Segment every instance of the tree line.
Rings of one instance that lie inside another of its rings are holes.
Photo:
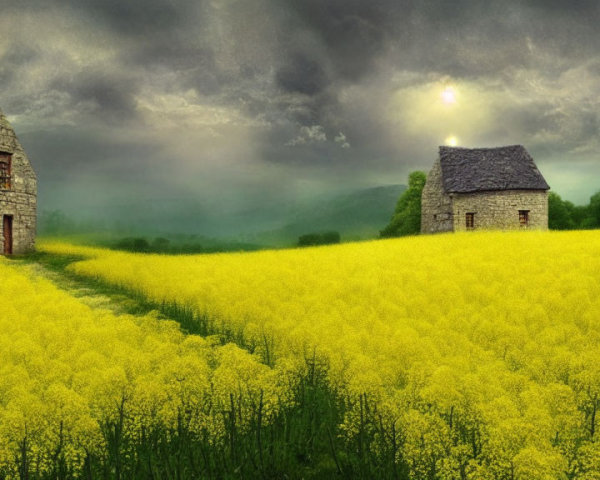
[[[408,187],[399,198],[389,224],[379,233],[382,238],[420,234],[421,224],[421,196],[426,180],[426,174],[421,171],[416,171],[409,174]],[[549,192],[548,201],[548,225],[551,230],[591,229],[600,228],[600,190],[591,196],[589,204],[585,205],[575,205],[571,202],[563,199],[556,192]]]
[[[553,230],[590,229],[600,228],[600,190],[591,196],[589,204],[585,205],[575,205],[571,202],[563,199],[556,192],[549,192],[548,200],[549,218],[549,228]]]

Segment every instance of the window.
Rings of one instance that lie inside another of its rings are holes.
[[[11,188],[11,154],[0,152],[0,190],[4,189],[5,190]]]
[[[466,213],[466,228],[469,229],[473,229],[474,227],[474,213]]]
[[[529,220],[529,211],[527,210],[519,210],[519,222],[520,226],[528,226]]]

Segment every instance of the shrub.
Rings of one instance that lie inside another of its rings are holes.
[[[313,233],[301,235],[298,240],[298,246],[311,246],[340,243],[341,239],[339,232],[333,231],[328,232],[320,233]]]

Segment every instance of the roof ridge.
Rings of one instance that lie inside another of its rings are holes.
[[[495,147],[466,147],[452,146],[440,145],[439,148],[440,150],[444,149],[451,150],[468,150],[472,151],[491,150],[498,150],[508,148],[515,148],[513,147],[526,148],[520,144],[512,144],[510,145],[501,146]]]

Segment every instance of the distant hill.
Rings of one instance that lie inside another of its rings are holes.
[[[339,232],[343,240],[370,238],[378,236],[379,232],[389,222],[400,194],[406,189],[406,185],[388,185],[358,190],[341,195],[330,197],[321,197],[303,204],[298,204],[290,213],[290,221],[281,228],[259,234],[255,238],[266,243],[296,242],[298,236],[308,233],[334,230]]]
[[[301,234],[335,231],[340,233],[343,241],[376,237],[390,220],[399,196],[407,187],[403,185],[387,185],[341,193],[323,194],[307,199],[284,199],[280,202],[273,201],[250,205],[242,210],[220,208],[219,205],[206,205],[192,198],[157,199],[152,201],[133,200],[127,204],[116,203],[87,209],[87,217],[79,217],[57,210],[41,211],[39,221],[39,233],[48,235],[96,233],[105,232],[105,238],[118,239],[126,237],[164,237],[170,239],[172,244],[187,242],[200,243],[204,246],[225,242],[258,244],[266,246],[287,246],[295,244]]]

